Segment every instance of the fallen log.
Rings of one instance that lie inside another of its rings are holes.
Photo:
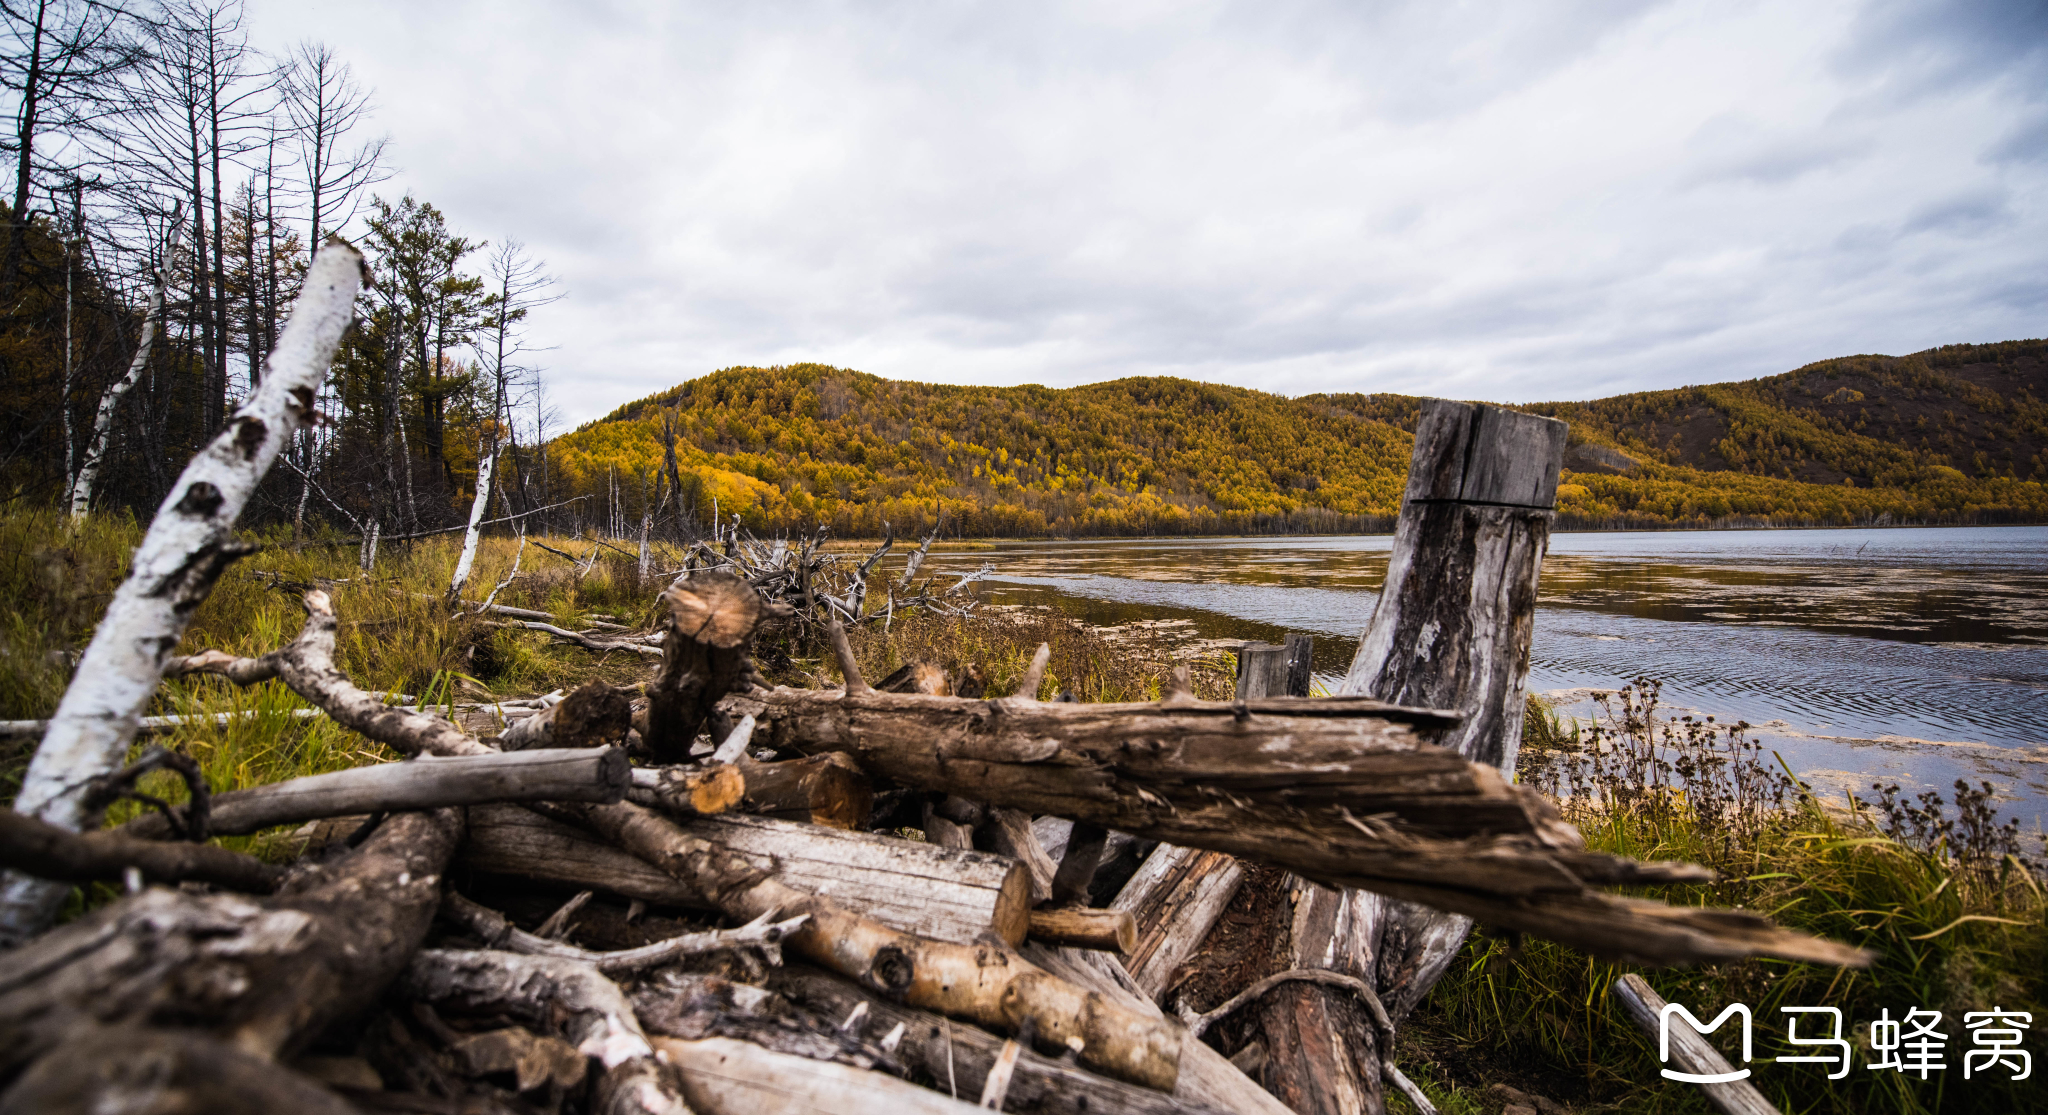
[[[603,747],[623,744],[631,727],[631,690],[591,681],[534,716],[524,718],[508,726],[496,741],[502,751],[515,751],[531,749]]]
[[[760,762],[742,757],[734,766],[745,781],[743,808],[755,814],[849,830],[861,830],[867,824],[874,798],[869,778],[854,760],[842,753],[833,752],[790,761]]]
[[[664,965],[682,958],[731,949],[752,949],[762,954],[771,967],[781,965],[779,941],[803,923],[803,915],[773,923],[764,917],[737,928],[684,934],[637,948],[611,951],[586,950],[548,937],[519,930],[508,918],[453,891],[444,899],[441,915],[478,937],[484,947],[528,955],[545,956],[588,964],[608,975],[625,975]]]
[[[1006,1041],[977,1027],[951,1024],[938,1015],[904,1006],[842,977],[804,965],[791,965],[769,974],[766,986],[827,1017],[845,1018],[866,1005],[870,1032],[893,1032],[899,1025],[904,1031],[894,1052],[904,1065],[933,1080],[943,1090],[950,1075],[963,1095],[978,1095]],[[1003,1111],[1037,1115],[1219,1115],[1228,1110],[1192,1102],[1101,1076],[1025,1049],[1017,1059]]]
[[[773,990],[694,972],[670,971],[640,985],[632,998],[643,1025],[652,1036],[694,1041],[710,1038],[731,1038],[746,1041],[775,1052],[840,1063],[860,1070],[876,1069],[901,1077],[906,1071],[886,1036],[879,1044],[867,1037],[873,1017],[864,1007],[828,1018],[808,1007],[800,1006]]]
[[[1041,1048],[1075,1051],[1082,1064],[1112,1076],[1164,1090],[1174,1086],[1182,1034],[1177,1025],[1144,1016],[1035,967],[994,940],[980,945],[962,945],[909,935],[853,913],[831,899],[794,889],[743,856],[686,831],[647,810],[623,802],[617,805],[572,807],[594,830],[708,897],[730,916],[752,918],[768,911],[809,914],[812,921],[788,939],[788,947],[800,955],[916,1006],[1015,1031],[1028,1031]]]
[[[1087,905],[1096,870],[1101,866],[1111,831],[1102,826],[1088,822],[1076,822],[1069,828],[1066,841],[1057,858],[1057,865],[1051,885],[1051,901],[1061,905]]]
[[[0,1115],[200,1115],[275,1115],[357,1115],[358,1109],[320,1084],[230,1042],[201,1033],[125,1026],[92,1031],[52,1050],[0,1096]]]
[[[318,709],[301,709],[283,710],[249,710],[208,714],[174,715],[140,717],[137,723],[137,735],[170,732],[189,725],[209,724],[223,727],[243,720],[258,719],[268,716],[281,716],[296,719],[310,719],[322,715]],[[42,738],[53,722],[49,720],[0,720],[0,738]]]
[[[1626,1014],[1650,1040],[1660,1042],[1659,1061],[1668,1060],[1684,1072],[1697,1077],[1722,1078],[1695,1083],[1706,1100],[1723,1115],[1780,1115],[1780,1110],[1746,1079],[1739,1078],[1732,1064],[1691,1025],[1675,1023],[1663,1013],[1669,1004],[1639,975],[1631,973],[1621,976],[1610,986],[1610,992],[1622,1005]]]
[[[1247,1115],[1291,1115],[1288,1109],[1239,1070],[1218,1051],[1183,1031],[1179,1060],[1180,1073],[1172,1092],[1174,1100]],[[1116,959],[1104,953],[1052,948],[1029,942],[1022,951],[1032,962],[1145,1018],[1164,1018],[1158,1006],[1118,974],[1123,970]]]
[[[438,903],[441,871],[463,834],[459,810],[393,816],[353,852],[332,864],[303,866],[269,899],[151,889],[87,915],[0,956],[0,1081],[6,1081],[69,1041],[94,1039],[112,1025],[173,1025],[205,1033],[260,1056],[285,1057],[300,1050],[330,1024],[359,1013],[373,1004],[423,940]]]
[[[984,853],[960,851],[886,837],[729,814],[680,824],[681,831],[710,847],[743,858],[757,870],[774,872],[790,886],[828,897],[863,916],[902,932],[965,945],[991,934],[1012,945],[1023,940],[1029,921],[1028,881],[1015,861]],[[480,807],[471,811],[471,835],[460,855],[465,866],[490,873],[540,879],[569,886],[592,887],[651,903],[700,909],[719,908],[716,900],[611,843],[517,806]]]
[[[1015,809],[996,808],[988,810],[982,829],[994,851],[1018,860],[1029,872],[1032,901],[1038,904],[1052,899],[1057,865],[1039,844],[1029,814]]]
[[[369,765],[213,795],[207,821],[207,833],[219,836],[248,834],[275,826],[335,817],[508,802],[566,800],[608,803],[622,799],[631,771],[622,748],[601,750],[544,750],[449,757],[422,755],[406,762]],[[174,836],[169,819],[158,812],[138,817],[113,831],[139,840],[166,840]]]
[[[672,1073],[656,1055],[621,989],[590,966],[577,961],[488,950],[421,949],[412,957],[393,989],[403,997],[477,1014],[503,1013],[549,1029],[559,1020],[568,1041],[603,1067],[592,1109],[607,1115],[691,1115]]]
[[[256,658],[241,658],[214,649],[166,661],[164,676],[200,673],[217,675],[244,686],[276,678],[343,726],[406,754],[493,755],[499,752],[473,738],[445,718],[415,710],[387,706],[374,694],[356,687],[333,662],[338,621],[328,593],[314,588],[301,597],[309,617],[299,636],[289,645]]]
[[[1138,938],[1124,956],[1124,964],[1133,980],[1153,1002],[1163,995],[1180,967],[1189,960],[1228,908],[1244,877],[1244,867],[1228,854],[1161,843],[1156,847],[1109,906],[1132,915]]]
[[[656,1037],[656,1046],[681,1072],[684,1094],[694,1108],[705,1115],[756,1115],[767,1111],[784,1115],[973,1115],[986,1109],[880,1073],[773,1051],[746,1042],[722,1037],[691,1041]]]
[[[164,844],[113,832],[75,833],[9,810],[0,810],[0,865],[41,879],[70,883],[124,879],[129,871],[138,872],[142,880],[155,883],[204,882],[247,893],[266,894],[276,890],[287,874],[285,869],[227,849],[205,844]]]
[[[589,1059],[574,1046],[551,1034],[537,1034],[523,1027],[508,1027],[462,1036],[448,1047],[459,1071],[472,1078],[497,1074],[513,1074],[517,1092],[526,1093],[548,1085],[565,1091],[576,1087],[587,1078]]]
[[[1119,831],[1271,862],[1326,885],[1373,890],[1553,939],[1600,956],[1657,966],[1761,955],[1844,966],[1869,962],[1864,952],[1787,930],[1749,912],[1669,907],[1601,894],[1593,886],[1708,881],[1713,874],[1688,864],[1638,862],[1593,852],[1542,796],[1429,741],[1457,720],[1446,714],[1353,697],[1206,702],[1183,699],[1131,704],[1075,704],[880,693],[863,686],[850,691],[759,689],[728,703],[733,710],[756,716],[774,747],[806,753],[846,750],[870,770],[900,782],[1024,810],[1095,822]]]
[[[625,651],[652,657],[661,654],[659,647],[635,640],[623,639],[600,639],[578,632],[571,631],[542,620],[517,619],[504,621],[493,626],[540,631],[562,641],[599,654],[614,651]]]

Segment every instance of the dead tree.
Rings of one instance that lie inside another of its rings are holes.
[[[1447,752],[1512,777],[1521,724],[1540,565],[1545,551],[1566,432],[1564,423],[1494,407],[1433,400],[1424,403],[1385,586],[1341,691],[1385,700],[1457,710],[1462,720],[1439,740]],[[1416,1006],[1456,954],[1472,923],[1467,911],[1394,900],[1399,897],[1318,886],[1309,878],[1289,881],[1295,900],[1284,951],[1290,969],[1327,969],[1353,977],[1375,991],[1379,1026],[1357,992],[1298,980],[1273,990],[1260,1007],[1266,1086],[1301,1112],[1381,1111],[1383,1082],[1391,1067],[1393,1030]]]

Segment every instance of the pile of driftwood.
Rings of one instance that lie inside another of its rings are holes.
[[[324,591],[306,591],[307,625],[293,642],[259,658],[172,654],[189,613],[238,550],[227,529],[302,408],[294,392],[324,367],[355,289],[352,250],[328,246],[261,389],[186,477],[150,532],[0,829],[0,864],[11,869],[0,917],[16,944],[0,957],[0,1111],[832,1112],[836,1115],[994,1110],[1073,1113],[1379,1111],[1389,1086],[1428,1106],[1392,1061],[1393,1037],[1475,920],[1649,965],[1761,955],[1851,965],[1862,956],[1739,911],[1678,907],[1608,893],[1614,885],[1702,879],[1700,869],[1593,854],[1540,796],[1511,782],[1536,581],[1563,436],[1556,422],[1449,403],[1427,410],[1387,588],[1341,697],[1298,696],[1306,665],[1282,648],[1248,650],[1236,700],[1198,701],[1181,680],[1155,703],[1037,702],[1045,651],[1012,697],[968,696],[934,667],[863,680],[838,621],[825,621],[843,682],[830,690],[764,686],[749,653],[764,625],[788,621],[803,578],[776,589],[729,567],[688,570],[663,594],[655,631],[628,633],[659,655],[644,686],[589,685],[482,732],[356,687],[333,660],[337,617]],[[286,686],[337,722],[409,759],[219,794],[168,752],[124,766],[139,716],[162,677],[197,673]],[[1283,968],[1201,1015],[1168,1007],[1171,984],[1229,903],[1248,860],[1292,873]],[[98,832],[102,812],[162,765],[187,775],[191,800]],[[285,826],[305,837],[294,863],[265,863],[208,841]],[[129,895],[51,929],[71,883],[125,880]],[[1228,1049],[1211,1046],[1221,1021],[1251,1015]]]

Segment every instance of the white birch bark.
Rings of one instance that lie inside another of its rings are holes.
[[[147,363],[163,307],[170,276],[176,273],[187,225],[180,216],[175,220],[164,261],[147,305],[138,346],[125,375],[109,387],[101,399],[91,436],[85,448],[69,492],[70,513],[74,520],[82,519],[88,512],[99,472],[104,461],[110,437],[113,419],[121,401],[139,379]]]
[[[462,550],[447,593],[447,599],[451,606],[460,601],[460,593],[471,572],[480,539],[480,524],[486,515],[496,454],[487,437],[479,440],[479,467],[474,496]]]
[[[321,248],[263,378],[217,436],[190,461],[155,516],[134,558],[131,574],[115,593],[28,769],[14,809],[75,832],[97,821],[81,800],[88,780],[116,769],[123,763],[144,711],[161,680],[166,658],[175,650],[193,613],[228,564],[247,550],[231,536],[239,514],[291,435],[306,423],[341,336],[353,317],[354,300],[366,272],[362,254],[337,239]],[[49,925],[69,888],[9,872],[0,884],[0,939],[19,941]]]

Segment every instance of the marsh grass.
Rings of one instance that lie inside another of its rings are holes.
[[[1035,696],[1049,701],[1067,692],[1082,703],[1158,700],[1175,664],[1187,663],[1196,696],[1206,699],[1227,699],[1234,690],[1234,662],[1228,655],[1184,655],[1173,642],[1140,629],[1120,629],[1112,635],[1055,611],[1034,608],[990,610],[959,618],[920,613],[898,616],[886,629],[871,623],[849,633],[858,663],[871,682],[906,664],[919,661],[935,663],[955,677],[969,663],[983,670],[989,696],[1011,695],[1041,642],[1052,649],[1046,674]],[[827,684],[837,684],[837,668],[823,663]],[[820,667],[818,660],[804,659],[797,666]]]
[[[180,653],[212,648],[255,656],[292,640],[303,625],[302,590],[317,583],[332,595],[342,623],[337,638],[337,663],[364,689],[403,693],[441,703],[540,692],[598,677],[621,683],[640,681],[647,671],[641,656],[614,654],[601,659],[579,648],[554,646],[543,633],[503,628],[473,616],[456,617],[441,602],[461,545],[458,533],[385,548],[371,577],[358,576],[354,543],[326,538],[292,544],[288,530],[252,536],[262,549],[232,566],[193,618]],[[43,719],[51,715],[142,534],[127,517],[93,517],[78,525],[56,512],[36,509],[0,514],[0,719]],[[241,689],[215,677],[166,681],[147,713],[196,715],[253,711],[264,715],[217,724],[187,725],[137,742],[182,750],[198,759],[212,789],[229,790],[398,756],[322,718],[291,717],[305,703],[276,682]],[[622,556],[604,557],[580,581],[567,562],[529,544],[521,557],[520,573],[497,598],[501,603],[550,611],[560,625],[573,627],[596,612],[636,624],[650,616],[659,584],[638,585],[636,563]],[[479,599],[510,572],[518,542],[510,537],[484,538],[467,596]],[[0,758],[0,794],[11,800],[34,743],[17,737]],[[171,775],[155,774],[146,779],[147,789],[182,801]],[[589,543],[547,538],[555,547],[585,553]],[[266,848],[266,840],[240,837],[229,846]],[[124,802],[111,812],[117,822],[137,808]]]
[[[1747,1003],[1755,1019],[1755,1085],[1789,1112],[1831,1113],[2043,1110],[2041,1078],[2012,1084],[2004,1071],[1962,1079],[1963,1052],[1971,1047],[1962,1014],[1997,1007],[2041,1016],[2042,975],[2048,954],[2040,865],[2020,855],[2016,829],[1991,823],[1984,789],[1965,792],[1961,814],[1949,817],[1941,800],[1824,803],[1746,735],[1748,727],[1659,714],[1657,683],[1643,679],[1610,695],[1592,725],[1574,725],[1539,707],[1530,711],[1519,777],[1552,796],[1594,849],[1645,860],[1677,859],[1706,864],[1722,874],[1714,885],[1648,888],[1642,893],[1676,903],[1757,910],[1784,924],[1875,950],[1881,958],[1860,973],[1766,959],[1643,974],[1662,995],[1708,1018],[1730,1003]],[[1550,942],[1475,935],[1409,1025],[1399,1060],[1453,1111],[1485,1111],[1484,1086],[1502,1081],[1594,1111],[1707,1112],[1697,1088],[1659,1079],[1655,1042],[1637,1031],[1606,990],[1629,967],[1598,961]],[[1948,1068],[1928,1076],[1868,1070],[1869,1023],[1887,1008],[1896,1020],[1915,1007],[1942,1011]],[[1846,1080],[1827,1081],[1823,1065],[1769,1063],[1774,1056],[1799,1052],[1785,1045],[1783,1006],[1838,1006],[1859,1052]]]

